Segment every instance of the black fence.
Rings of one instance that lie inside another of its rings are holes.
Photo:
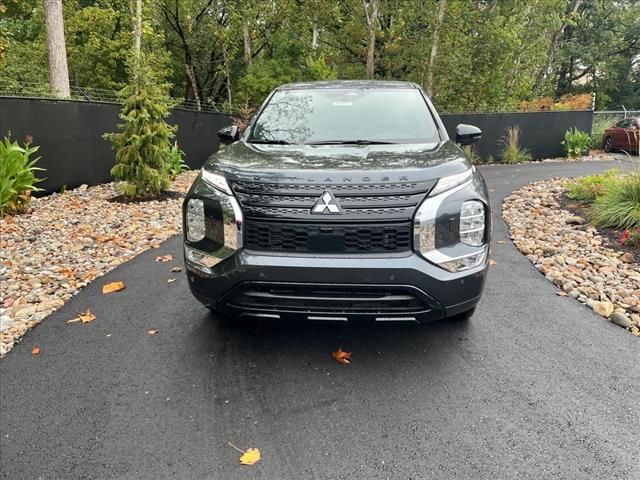
[[[23,140],[27,134],[33,137],[34,144],[40,146],[39,154],[42,158],[38,166],[45,168],[46,180],[38,185],[48,192],[56,191],[65,186],[71,188],[83,184],[94,185],[111,180],[110,170],[114,163],[114,155],[110,142],[101,138],[104,133],[116,130],[120,105],[112,103],[99,103],[72,101],[62,101],[9,97],[0,97],[0,136],[4,136],[11,132],[13,139]],[[461,122],[478,126],[484,132],[476,150],[483,159],[490,155],[499,158],[501,146],[498,140],[506,134],[507,127],[520,126],[520,145],[528,149],[535,159],[558,157],[565,155],[562,143],[566,131],[574,127],[590,133],[593,111],[571,111],[567,112],[548,112],[457,114],[443,115],[442,118],[451,138],[455,138],[455,126]],[[228,114],[192,111],[175,108],[169,119],[170,123],[178,125],[177,140],[190,167],[199,169],[210,154],[216,151],[219,146],[216,135],[217,130],[231,123]]]
[[[116,131],[120,105],[112,103],[100,103],[0,97],[0,138],[10,134],[12,138],[21,141],[28,135],[33,136],[33,143],[41,148],[37,154],[42,157],[37,166],[47,169],[42,175],[47,178],[37,186],[48,192],[57,191],[66,186],[72,188],[82,184],[94,185],[111,181],[110,171],[115,161],[110,142],[102,138],[103,133]],[[186,155],[186,161],[191,168],[199,168],[210,154],[218,149],[216,131],[230,123],[229,117],[221,113],[197,112],[175,108],[167,121],[178,126],[176,140]]]
[[[520,146],[529,150],[534,159],[554,158],[564,156],[565,152],[562,143],[566,130],[576,127],[580,130],[591,133],[593,111],[550,111],[546,112],[481,113],[457,114],[442,115],[443,122],[451,138],[455,140],[455,126],[461,123],[474,124],[484,132],[476,148],[476,152],[485,160],[490,154],[498,160],[502,146],[500,141],[506,134],[509,127],[519,126],[520,130]]]

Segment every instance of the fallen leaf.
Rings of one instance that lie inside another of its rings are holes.
[[[173,260],[173,259],[172,255],[168,254],[170,255],[157,256],[155,259],[156,262],[168,262]]]
[[[90,270],[84,275],[83,280],[89,282],[93,281],[98,276],[98,272],[97,269],[94,268]]]
[[[255,448],[249,448],[240,458],[240,463],[244,465],[253,465],[261,459],[261,455],[259,449]]]
[[[555,293],[559,296],[565,297],[568,296],[568,293],[563,291],[559,291]]]
[[[230,442],[228,442],[229,445],[238,451],[242,453],[242,455],[239,460],[241,464],[246,465],[253,465],[261,459],[261,455],[259,449],[255,448],[250,448],[245,451],[241,450]]]
[[[83,323],[88,323],[96,319],[95,315],[88,308],[88,310],[79,314],[78,317],[82,322]]]
[[[176,279],[174,278],[169,278],[168,280],[167,278],[167,283],[172,283],[176,281]]]
[[[63,275],[68,278],[76,277],[75,276],[75,272],[71,269],[67,267],[65,267],[59,272]]]
[[[120,281],[116,282],[113,282],[103,285],[102,291],[104,295],[105,294],[116,292],[122,290],[126,288],[124,283]]]
[[[157,334],[158,332],[158,330],[152,328],[147,331],[148,334],[152,336]]]
[[[173,267],[170,271],[175,273],[176,272],[180,272],[183,270],[179,267]]]
[[[347,364],[351,363],[351,352],[347,352],[343,351],[339,347],[338,351],[332,353],[332,357],[339,363],[343,364]]]
[[[489,259],[489,263],[488,261],[489,266],[493,266],[496,265],[496,261],[492,259]]]
[[[84,325],[84,323],[88,323],[96,319],[95,315],[92,313],[90,309],[87,310],[87,311],[79,313],[77,317],[73,319],[67,321],[68,324],[82,322]]]
[[[33,347],[32,352],[31,352],[33,356],[36,356],[40,354],[41,350],[39,347]]]

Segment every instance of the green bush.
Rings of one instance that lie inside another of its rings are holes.
[[[615,169],[611,169],[601,174],[597,174],[583,177],[575,180],[568,181],[566,187],[568,191],[567,196],[571,199],[590,204],[594,202],[599,197],[607,193],[608,186],[616,181],[619,177],[619,170]]]
[[[630,229],[640,227],[640,173],[633,173],[610,183],[605,194],[596,198],[596,200],[592,206],[590,214],[590,219],[596,226],[620,229]]]
[[[0,143],[0,216],[24,211],[31,198],[31,192],[41,191],[34,185],[42,180],[36,177],[35,172],[45,170],[34,166],[40,157],[30,159],[31,155],[37,151],[39,147],[31,147],[29,142],[25,143],[24,147],[19,146],[17,141],[12,142],[9,137],[5,137]]]
[[[569,158],[577,158],[587,153],[591,145],[591,139],[588,133],[582,131],[575,128],[568,130],[565,134],[565,140],[561,143],[565,146],[565,150]]]
[[[184,160],[184,152],[179,149],[177,142],[174,143],[170,150],[170,154],[168,162],[168,172],[171,180],[175,179],[176,176],[185,171],[189,168]]]
[[[159,194],[170,186],[169,164],[171,155],[171,141],[177,128],[166,123],[165,119],[169,114],[169,103],[167,95],[167,87],[156,79],[147,60],[143,56],[132,69],[132,82],[122,93],[127,97],[119,115],[124,123],[117,126],[123,131],[116,133],[108,133],[103,136],[111,141],[115,152],[116,164],[110,172],[116,180],[123,181],[122,192],[126,197],[131,198]]]
[[[520,128],[517,126],[507,128],[507,135],[501,138],[500,142],[503,146],[500,156],[503,163],[512,164],[520,163],[532,160],[532,156],[526,148],[521,148],[519,142]]]

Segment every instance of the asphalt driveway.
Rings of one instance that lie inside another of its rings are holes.
[[[610,168],[613,162],[484,167],[494,206],[494,265],[478,312],[468,324],[437,322],[424,327],[400,326],[359,327],[256,324],[233,326],[214,318],[190,296],[184,273],[170,274],[170,267],[181,264],[180,238],[169,240],[158,250],[149,251],[93,283],[24,338],[0,364],[0,478],[5,479],[312,479],[640,479],[640,342],[571,299],[554,295],[555,290],[512,245],[500,216],[500,201],[518,186],[537,179],[585,174]],[[238,454],[227,442],[242,448],[258,447],[264,459],[253,467],[239,466]],[[65,320],[90,307],[98,319],[87,325],[68,325]],[[104,282],[123,280],[128,289],[104,297],[100,290]],[[353,364],[340,366],[329,355],[340,347],[353,353]],[[154,257],[172,253],[175,263],[157,263]],[[36,358],[30,354],[34,345],[43,350]],[[155,337],[147,334],[148,328],[159,329]]]

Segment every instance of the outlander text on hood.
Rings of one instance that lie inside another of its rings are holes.
[[[270,95],[242,135],[235,125],[221,130],[217,136],[227,145],[208,160],[184,201],[184,251],[189,285],[196,298],[210,309],[235,317],[344,322],[421,322],[449,317],[465,318],[471,315],[482,293],[487,272],[490,235],[490,206],[484,178],[470,163],[460,146],[475,143],[481,136],[479,128],[458,124],[455,142],[450,140],[437,112],[423,90],[413,83],[378,81],[335,81],[282,85]]]

